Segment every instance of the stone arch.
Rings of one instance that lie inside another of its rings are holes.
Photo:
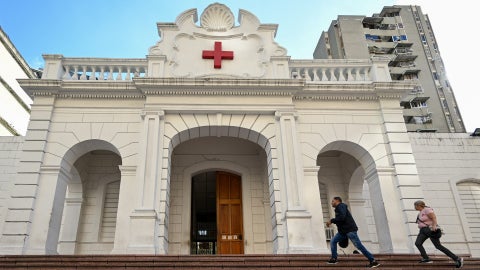
[[[88,140],[80,142],[70,147],[63,155],[60,166],[67,172],[72,167],[76,160],[85,154],[92,151],[97,150],[103,150],[112,152],[122,157],[122,156],[118,148],[111,143],[103,140],[94,139]]]
[[[477,218],[480,213],[478,207],[476,207],[480,201],[480,178],[467,176],[467,177],[454,180],[450,180],[450,183],[455,203],[457,207],[460,220],[463,230],[465,235],[466,241],[470,242],[479,241],[480,237],[480,233],[476,230],[471,228],[478,228],[479,224],[478,223]]]
[[[325,183],[329,178],[328,174],[330,173],[330,185],[332,190],[329,190],[329,197],[341,196],[349,202],[353,217],[362,215],[368,200],[372,202],[371,204],[378,242],[378,248],[380,252],[391,250],[393,245],[388,227],[386,211],[383,207],[383,197],[380,191],[379,179],[376,162],[370,153],[359,144],[348,141],[335,141],[328,144],[321,149],[317,157],[317,165],[320,166],[319,175],[319,182]],[[369,192],[369,198],[365,198],[363,194],[363,186],[366,181]],[[363,227],[369,227],[374,224],[368,224],[357,224]],[[356,218],[361,223],[365,223],[360,218]],[[369,238],[373,241],[377,239],[372,239],[372,233]],[[365,233],[358,232],[365,235]]]
[[[280,204],[279,193],[280,192],[275,190],[274,186],[279,187],[278,168],[274,166],[276,158],[278,159],[275,147],[275,130],[273,127],[273,117],[268,121],[257,121],[261,118],[266,116],[260,115],[255,117],[252,124],[248,127],[238,126],[218,125],[186,127],[178,132],[178,128],[172,137],[165,135],[163,144],[168,150],[168,155],[164,156],[164,165],[166,162],[171,169],[171,159],[173,151],[178,145],[189,140],[205,137],[229,137],[242,139],[252,142],[265,151],[267,170],[268,184],[270,187],[270,209],[272,216],[278,217],[277,213],[277,209],[281,209]],[[272,231],[276,231],[280,230],[281,222],[277,222],[275,217],[272,222]],[[233,172],[243,175],[245,171],[238,168],[236,170],[230,165],[221,167],[228,170],[231,168]],[[278,247],[278,241],[282,241],[279,233],[272,233],[278,237],[273,240],[274,246]],[[160,203],[164,205],[168,205],[169,198],[167,197],[165,202]],[[170,175],[168,175],[166,181],[168,186],[170,182]]]
[[[83,200],[83,195],[85,191],[82,186],[81,172],[78,171],[74,165],[77,160],[86,154],[95,151],[105,151],[110,152],[120,157],[120,165],[122,159],[119,151],[114,145],[109,142],[95,139],[83,141],[76,144],[69,148],[64,154],[58,168],[58,177],[55,186],[55,190],[52,196],[54,197],[53,201],[52,212],[49,224],[46,240],[46,249],[52,252],[58,252],[58,245],[60,237],[61,224],[65,205],[72,204],[74,210],[73,212],[80,216],[80,211]],[[67,245],[61,249],[67,254],[73,254],[75,251],[75,244],[78,227],[79,217],[75,215],[75,217],[66,214],[75,221],[64,229],[69,230],[68,235],[62,236],[62,240],[66,239]],[[67,188],[74,193],[67,196]]]

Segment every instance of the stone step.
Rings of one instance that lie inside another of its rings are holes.
[[[0,269],[28,269],[39,270],[68,269],[202,269],[206,270],[221,269],[303,269],[354,269],[365,268],[367,261],[362,255],[356,255],[340,256],[338,264],[330,265],[325,262],[329,259],[329,255],[301,254],[290,254],[288,255],[156,255],[37,255],[8,255],[0,256]],[[429,264],[419,264],[419,255],[404,254],[377,254],[376,259],[381,264],[380,269],[434,269],[439,270],[455,268],[454,262],[445,256],[431,256],[433,263]],[[480,269],[480,258],[473,258],[463,255],[464,259],[464,269]]]

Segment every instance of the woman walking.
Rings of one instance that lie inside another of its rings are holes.
[[[448,249],[441,244],[440,240],[441,232],[436,230],[439,230],[436,216],[432,208],[426,206],[424,202],[419,200],[414,203],[415,210],[419,211],[416,222],[418,224],[419,232],[416,239],[415,244],[419,251],[422,257],[421,263],[432,263],[423,246],[423,243],[429,238],[436,248],[455,261],[456,268],[461,268],[463,265],[463,258],[459,257],[453,253]]]

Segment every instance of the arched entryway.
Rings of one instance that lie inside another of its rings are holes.
[[[58,225],[58,254],[109,254],[113,248],[115,233],[121,177],[119,167],[122,161],[117,149],[109,143],[101,140],[88,140],[80,143],[72,147],[65,155],[62,161],[63,173],[60,177],[56,192],[64,194],[60,198],[55,203],[56,212],[55,217],[62,222]]]
[[[196,254],[200,253],[217,254],[238,254],[273,253],[273,229],[270,198],[267,156],[264,150],[259,145],[244,139],[228,137],[214,137],[208,136],[185,141],[177,146],[172,154],[169,223],[169,254]],[[203,203],[205,207],[197,207]],[[201,189],[204,194],[198,194]]]
[[[341,196],[344,202],[348,204],[359,228],[358,234],[366,246],[373,252],[381,252],[387,250],[391,250],[392,244],[388,226],[381,226],[387,223],[385,210],[383,206],[383,200],[378,183],[378,176],[375,163],[370,153],[357,144],[346,141],[337,141],[329,144],[322,149],[317,157],[317,164],[320,168],[318,173],[318,177],[322,206],[328,205],[328,210],[323,208],[324,218],[327,220],[334,216],[334,212],[330,205],[329,201],[335,196]],[[335,227],[325,228],[327,241],[335,232]],[[353,250],[346,249],[345,252],[352,252]]]

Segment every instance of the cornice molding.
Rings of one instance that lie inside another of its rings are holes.
[[[72,81],[37,79],[22,79],[18,80],[23,89],[31,96],[53,96],[61,98],[88,99],[143,99],[149,96],[270,96],[287,97],[291,96],[293,100],[300,100],[355,101],[360,100],[373,101],[381,99],[399,99],[414,88],[415,83],[403,82],[327,83],[307,83],[303,80],[281,79],[246,79],[224,78],[135,78],[130,81]]]
[[[146,95],[165,95],[169,96],[184,95],[231,96],[291,96],[304,87],[304,82],[299,80],[254,79],[217,78],[135,78],[133,81],[139,90]]]
[[[0,84],[4,86],[5,88],[19,104],[26,112],[30,114],[31,112],[30,108],[29,107],[21,98],[9,84],[0,76]]]
[[[144,94],[139,91],[131,81],[124,82],[106,81],[69,81],[57,80],[35,79],[18,79],[19,83],[26,92],[31,96],[54,96],[62,98],[76,98],[99,99],[109,98],[120,99],[145,98]]]
[[[156,90],[152,89],[150,90],[145,90],[143,94],[148,95],[174,96],[189,96],[193,95],[212,96],[292,96],[294,93],[290,91],[267,91],[257,90],[235,89],[224,90],[208,89],[180,89],[166,90],[168,89],[160,90]]]
[[[14,136],[20,136],[19,132],[5,120],[5,119],[0,116],[0,125],[4,127],[6,129]]]
[[[25,73],[29,78],[35,78],[35,75],[30,67],[11,41],[10,40],[8,36],[3,30],[0,25],[0,41],[11,56],[17,63],[19,66]]]

